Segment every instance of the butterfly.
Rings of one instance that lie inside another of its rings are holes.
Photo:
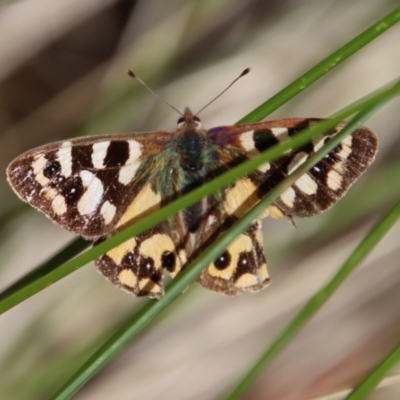
[[[175,132],[160,131],[137,133],[121,133],[72,139],[45,145],[28,151],[14,159],[7,168],[8,181],[18,196],[62,227],[97,244],[174,200],[276,144],[288,141],[300,131],[320,121],[313,118],[296,118],[202,129],[200,118],[187,107],[178,121]],[[295,170],[342,129],[341,125],[296,150],[288,152],[276,161],[263,164],[253,172],[176,214],[157,226],[128,240],[95,260],[98,271],[116,286],[134,295],[160,299],[164,295],[163,275],[166,270],[173,278],[205,249],[289,174]],[[221,255],[202,272],[196,282],[210,290],[232,296],[245,292],[256,292],[268,285],[270,281],[263,249],[263,238],[260,219],[268,216],[279,218],[310,217],[330,208],[349,188],[374,160],[377,149],[377,136],[366,127],[360,127],[291,186],[245,231],[236,238]]]

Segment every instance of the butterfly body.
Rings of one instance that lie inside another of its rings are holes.
[[[98,136],[64,141],[33,149],[16,158],[9,166],[7,172],[10,184],[21,199],[29,203],[64,228],[98,243],[179,197],[211,180],[222,173],[278,143],[288,140],[299,131],[315,123],[316,119],[288,119],[250,124],[218,127],[208,130],[201,128],[200,119],[187,108],[179,120],[176,132],[171,133],[162,131]],[[159,298],[164,294],[163,279],[164,270],[174,276],[291,172],[341,129],[339,127],[296,151],[290,151],[277,161],[263,165],[249,175],[205,198],[153,228],[111,250],[96,260],[97,269],[115,285],[135,295]],[[336,202],[373,160],[377,149],[376,134],[362,126],[285,192],[260,218],[269,215],[276,218],[314,215],[328,208]],[[258,291],[269,283],[264,254],[261,223],[257,220],[231,244],[221,256],[207,267],[198,279],[199,283],[209,289],[229,295]]]

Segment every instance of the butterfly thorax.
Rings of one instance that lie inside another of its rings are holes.
[[[186,108],[183,116],[178,120],[177,135],[178,144],[177,148],[180,158],[180,164],[183,169],[189,173],[198,172],[204,167],[204,152],[207,143],[206,132],[205,130],[201,129],[201,124],[200,120],[197,116],[193,115],[189,108]]]

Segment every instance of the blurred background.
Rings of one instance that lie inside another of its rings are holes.
[[[174,130],[178,115],[126,75],[126,69],[132,69],[179,110],[189,105],[196,112],[248,66],[253,70],[201,115],[204,127],[232,124],[286,85],[398,6],[396,0],[281,0],[191,0],[187,1],[125,0],[30,0],[3,2],[0,8],[0,162],[2,171],[13,158],[32,147],[74,136],[129,131]],[[297,230],[287,221],[264,220],[265,249],[273,284],[258,294],[227,298],[192,285],[160,318],[78,393],[75,399],[215,399],[230,387],[281,331],[310,296],[328,280],[377,220],[399,199],[400,159],[398,98],[394,100],[367,122],[380,138],[380,152],[373,166],[332,210],[309,220],[297,220]],[[399,342],[400,330],[399,224],[398,224],[286,349],[271,363],[243,399],[280,399],[343,398],[343,395],[325,397],[355,385]],[[44,399],[54,392],[127,317],[146,303],[112,287],[90,264],[0,316],[0,399]],[[270,119],[289,117],[324,117],[398,77],[400,60],[400,26],[395,26],[271,115]],[[0,178],[0,248],[1,254],[0,289],[4,289],[75,238],[17,199],[7,184],[4,172]],[[389,385],[376,391],[370,399],[399,399],[400,391],[397,368]]]

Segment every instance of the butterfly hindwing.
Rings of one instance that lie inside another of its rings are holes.
[[[261,223],[256,220],[249,229],[239,235],[227,248],[220,257],[219,257],[205,269],[197,280],[198,283],[210,290],[233,296],[245,292],[257,292],[269,284],[269,279],[265,257],[263,251],[263,239],[261,229]]]
[[[108,252],[102,256],[96,259],[95,264],[100,273],[104,276],[116,286],[136,296],[146,296],[152,298],[161,298],[164,294],[164,286],[163,281],[164,271],[168,271],[173,277],[181,270],[181,262],[171,238],[162,228],[163,224],[152,229],[126,241]],[[104,239],[100,239],[94,244],[98,243]]]
[[[118,287],[136,296],[147,296],[151,298],[159,298],[163,296],[164,292],[163,276],[165,270],[173,277],[183,268],[182,253],[178,254],[175,243],[182,242],[182,230],[175,229],[165,222],[119,245],[95,260],[96,267],[102,275]],[[154,189],[159,186],[159,173],[148,179],[141,188],[136,187],[135,195],[130,204],[126,207],[113,231],[109,232],[108,237],[112,235],[161,208],[163,201],[161,194]],[[95,241],[95,245],[108,238],[103,237]],[[172,221],[180,218],[176,216]]]

